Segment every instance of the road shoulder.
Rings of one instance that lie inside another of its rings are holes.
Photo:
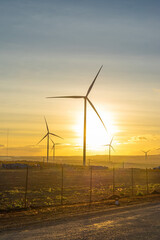
[[[120,206],[116,206],[114,200],[107,200],[102,202],[98,202],[90,204],[79,204],[67,206],[51,207],[46,208],[30,209],[25,210],[21,211],[16,211],[5,213],[0,213],[0,232],[2,232],[22,228],[26,226],[32,226],[36,227],[36,225],[43,224],[50,224],[51,221],[53,225],[54,224],[58,224],[66,219],[88,218],[94,215],[98,214],[111,214],[118,211],[118,212],[125,211],[125,209],[141,208],[144,206],[148,206],[156,204],[160,202],[160,195],[159,194],[155,195],[148,195],[148,196],[128,198],[120,199]]]

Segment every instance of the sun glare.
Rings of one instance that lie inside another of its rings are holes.
[[[104,150],[104,145],[109,143],[111,139],[118,131],[117,127],[114,124],[113,118],[111,114],[112,113],[108,113],[104,112],[105,113],[101,114],[103,117],[103,121],[106,126],[107,130],[107,132],[97,116],[94,111],[88,111],[87,114],[87,150],[94,151],[102,151],[103,148]],[[77,115],[77,124],[73,126],[73,130],[75,131],[78,138],[77,139],[78,142],[75,142],[81,146],[83,145],[83,132],[84,122],[83,124],[84,118],[83,112],[82,112]]]

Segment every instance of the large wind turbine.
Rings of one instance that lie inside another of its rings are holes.
[[[44,117],[46,125],[47,133],[37,144],[39,144],[41,141],[47,137],[47,162],[48,164],[49,156],[49,135],[52,135],[62,139],[64,139],[59,136],[50,132],[49,129],[47,122],[45,117]]]
[[[98,116],[100,120],[105,128],[106,130],[106,128],[101,118],[96,109],[92,103],[89,99],[88,96],[98,76],[103,66],[101,66],[98,72],[90,86],[88,90],[86,95],[84,96],[63,96],[49,97],[46,98],[67,98],[80,99],[84,99],[84,126],[83,143],[83,164],[85,167],[86,163],[86,121],[87,105],[87,100],[88,102],[94,110]]]
[[[113,139],[114,138],[113,136],[109,144],[104,145],[104,146],[108,146],[109,148],[109,161],[110,163],[111,155],[111,150],[112,148],[114,152],[115,151],[112,145]]]

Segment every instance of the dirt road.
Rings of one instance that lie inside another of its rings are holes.
[[[160,240],[160,203],[149,203],[144,204],[119,208],[112,210],[107,210],[92,213],[84,214],[68,218],[62,219],[58,221],[52,221],[36,224],[29,226],[13,230],[4,231],[0,233],[0,239],[3,240],[10,239],[14,240],[25,239],[31,239],[29,240],[38,239],[68,239],[66,240],[75,239],[96,239],[119,240],[123,239],[132,240],[138,239],[147,240]]]

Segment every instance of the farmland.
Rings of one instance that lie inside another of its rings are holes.
[[[28,162],[28,168],[20,169],[0,169],[0,211],[28,207],[54,206],[79,203],[88,203],[105,200],[115,195],[121,197],[142,196],[154,192],[160,192],[160,170],[129,168],[111,168],[91,166],[89,167],[84,167],[68,165],[52,164],[45,164],[39,163],[38,167],[36,167],[31,163]]]

